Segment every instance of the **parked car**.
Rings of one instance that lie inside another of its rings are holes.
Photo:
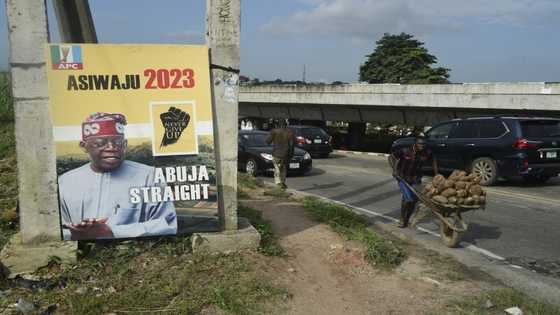
[[[481,177],[481,185],[492,185],[500,178],[508,178],[521,177],[527,181],[534,182],[544,182],[560,173],[560,119],[552,118],[497,116],[499,117],[483,117],[452,120],[438,124],[426,132],[427,147],[432,150],[437,159],[439,168],[443,171],[451,171],[455,169],[460,169],[475,173]],[[393,143],[392,148],[406,145],[410,145],[414,142],[414,138],[400,138]]]
[[[272,152],[273,146],[266,143],[266,140],[270,134],[269,132],[248,130],[240,130],[238,138],[238,170],[244,171],[252,176],[269,171],[273,171]],[[312,159],[309,153],[304,150],[298,148],[294,148],[294,155],[288,165],[288,173],[293,173],[304,174],[308,172],[312,169]]]
[[[296,138],[296,146],[308,152],[313,156],[322,157],[327,158],[332,151],[332,137],[325,132],[322,128],[313,126],[303,126],[296,125],[292,126],[287,127],[292,130]]]

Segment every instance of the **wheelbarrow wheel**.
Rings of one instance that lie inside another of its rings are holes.
[[[450,228],[446,223],[442,222],[440,222],[440,232],[442,240],[447,247],[454,248],[460,243],[461,238],[463,234],[463,232],[458,232]],[[459,223],[459,219],[455,216],[451,216],[453,217],[447,217],[446,219],[450,220],[456,227]]]

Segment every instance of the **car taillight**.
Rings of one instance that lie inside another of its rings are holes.
[[[299,135],[296,139],[297,144],[302,145],[304,145],[306,143],[305,138],[304,138],[300,136]]]
[[[513,148],[520,149],[529,149],[536,148],[536,145],[531,143],[527,140],[522,138],[517,138],[513,145]]]

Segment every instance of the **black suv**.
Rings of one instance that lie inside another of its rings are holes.
[[[522,117],[486,117],[458,119],[438,124],[426,132],[427,145],[433,152],[437,159],[439,168],[443,171],[451,171],[455,169],[460,169],[479,174],[482,185],[492,185],[500,178],[521,177],[528,181],[537,182],[544,182],[560,173],[560,119],[550,118]],[[393,148],[412,144],[415,138],[400,138],[393,143]]]
[[[313,156],[323,157],[327,158],[333,150],[331,145],[332,141],[332,137],[327,134],[322,128],[313,126],[293,125],[287,127],[292,130],[296,138],[296,146],[308,152]]]

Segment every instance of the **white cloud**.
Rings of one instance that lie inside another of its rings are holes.
[[[560,13],[560,1],[556,0],[440,0],[299,0],[309,5],[310,9],[298,11],[287,17],[274,17],[271,21],[260,28],[261,31],[278,36],[287,37],[306,36],[336,36],[347,37],[354,40],[361,40],[374,38],[385,32],[394,33],[405,31],[421,36],[437,30],[457,30],[464,26],[469,19],[480,23],[491,24],[496,23],[522,26],[531,24],[536,25],[550,23],[558,23],[555,19]]]

